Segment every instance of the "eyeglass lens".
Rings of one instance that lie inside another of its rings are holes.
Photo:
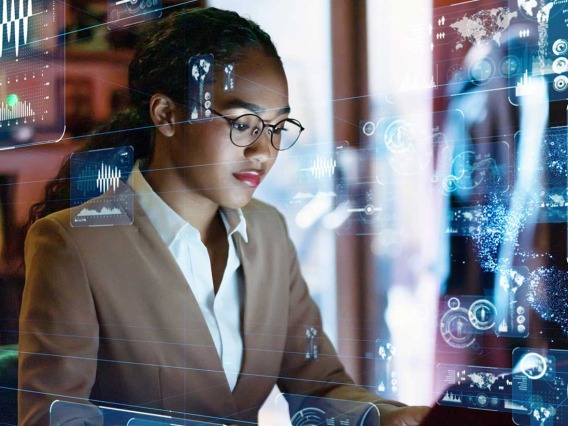
[[[253,114],[246,114],[234,120],[231,129],[231,139],[235,145],[244,147],[254,143],[261,135],[264,125],[261,118]],[[302,130],[300,126],[293,121],[289,120],[284,120],[274,125],[277,127],[267,126],[269,135],[271,136],[271,141],[274,147],[279,150],[285,150],[291,147],[298,139]]]

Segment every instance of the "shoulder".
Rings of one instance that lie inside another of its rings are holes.
[[[111,205],[127,212],[124,206],[125,201],[129,196],[133,196],[133,192],[128,185],[121,185],[117,191],[111,194],[110,191],[76,206],[61,210],[50,214],[36,221],[30,228],[28,232],[28,238],[42,232],[55,231],[75,236],[84,235],[88,235],[92,238],[96,235],[103,235],[111,232],[116,233],[118,229],[124,229],[129,228],[126,226],[112,226],[112,222],[106,223],[100,226],[79,226],[74,219],[81,215],[82,211],[87,208],[92,208],[93,203],[104,205]],[[131,222],[132,224],[132,217],[130,217]],[[120,223],[117,225],[124,225]]]
[[[70,209],[64,209],[56,212],[37,220],[30,228],[27,234],[27,238],[43,235],[46,233],[68,233],[70,226]]]

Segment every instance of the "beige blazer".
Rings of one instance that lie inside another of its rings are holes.
[[[345,371],[328,339],[321,331],[320,315],[301,275],[295,250],[289,238],[283,217],[272,207],[254,200],[243,211],[246,218],[249,242],[245,243],[237,233],[234,238],[242,260],[241,272],[244,276],[242,318],[244,342],[243,364],[236,388],[231,393],[215,347],[197,302],[175,260],[139,206],[135,205],[135,220],[132,226],[77,228],[70,227],[70,210],[58,212],[36,222],[29,232],[25,247],[26,278],[20,322],[19,402],[19,425],[49,425],[49,405],[56,399],[107,405],[179,416],[187,413],[221,423],[256,422],[259,409],[276,383],[283,392],[368,401],[377,401],[376,396],[355,385]],[[318,359],[306,359],[306,328],[312,326],[319,330]]]

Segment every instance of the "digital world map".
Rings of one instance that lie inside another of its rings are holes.
[[[511,21],[518,16],[518,12],[513,12],[508,8],[503,7],[487,10],[482,10],[470,16],[466,15],[449,26],[456,31],[459,37],[454,47],[455,50],[463,49],[465,41],[467,41],[474,45],[486,43],[493,41],[499,45],[502,37],[502,33],[509,28]]]

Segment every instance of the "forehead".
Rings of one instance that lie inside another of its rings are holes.
[[[224,71],[220,70],[216,80],[214,103],[217,108],[224,109],[236,104],[243,103],[258,105],[269,115],[271,110],[279,110],[288,105],[288,88],[285,74],[279,61],[275,58],[267,56],[260,52],[255,50],[247,52],[240,60],[234,62],[233,77],[234,84],[231,90],[226,90]]]

